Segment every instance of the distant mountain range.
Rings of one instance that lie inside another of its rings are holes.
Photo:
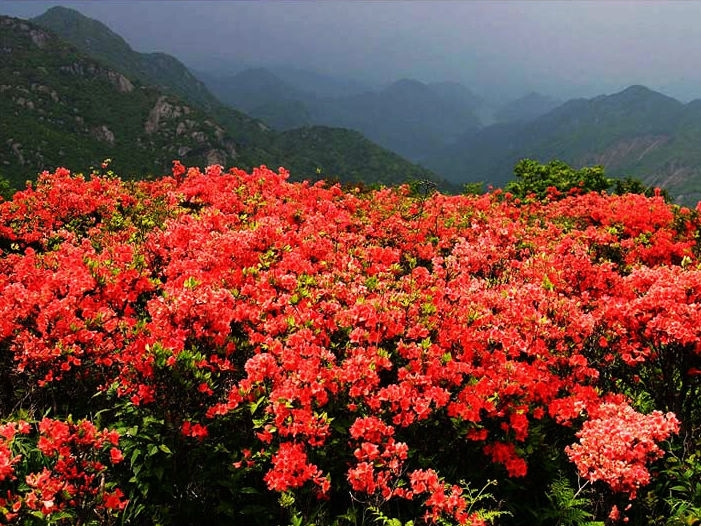
[[[274,128],[282,130],[311,125],[321,125],[354,129],[381,145],[411,160],[417,160],[456,140],[463,133],[477,129],[482,125],[477,112],[484,102],[463,85],[451,82],[425,84],[411,79],[399,80],[382,89],[353,92],[348,86],[343,95],[338,89],[335,95],[328,89],[322,94],[307,82],[303,86],[300,77],[285,79],[265,68],[251,68],[230,76],[218,76],[213,73],[200,73],[201,78],[220,99],[234,107],[264,121]]]
[[[563,101],[534,92],[530,93],[504,105],[497,109],[493,117],[496,122],[510,122],[529,121],[537,118],[545,114],[561,105]]]
[[[243,70],[228,79],[203,76],[203,80],[224,100],[275,127],[284,129],[317,123],[347,127],[358,130],[381,145],[423,165],[455,183],[483,182],[487,185],[502,186],[513,177],[513,166],[522,158],[533,158],[543,162],[559,159],[578,167],[601,163],[610,177],[634,176],[649,185],[663,186],[681,202],[691,204],[701,198],[701,149],[697,142],[701,132],[701,100],[686,104],[641,86],[632,86],[616,94],[562,101],[534,92],[498,108],[489,108],[485,101],[458,83],[429,84],[403,79],[384,88],[335,97],[318,97],[263,68]]]
[[[662,185],[681,203],[694,204],[701,196],[701,99],[686,104],[642,86],[633,86],[614,94],[563,102],[534,92],[495,109],[464,85],[455,82],[427,83],[405,78],[380,88],[292,68],[251,68],[231,73],[225,69],[191,72],[175,58],[162,54],[139,54],[105,26],[66,8],[53,8],[31,22],[3,19],[0,51],[12,49],[0,63],[0,109],[13,119],[4,119],[0,137],[0,174],[19,174],[57,164],[81,166],[110,155],[122,163],[122,173],[161,173],[176,156],[185,162],[234,164],[247,168],[257,164],[284,165],[298,178],[332,177],[390,184],[411,179],[431,179],[437,174],[453,183],[442,183],[444,190],[474,181],[501,187],[512,178],[514,164],[524,157],[546,162],[556,158],[576,167],[601,163],[610,177],[634,176],[648,185]],[[57,39],[48,29],[73,45]]]
[[[173,159],[196,165],[218,164],[248,168],[262,164],[273,167],[286,166],[297,179],[333,178],[345,182],[394,184],[411,180],[431,179],[447,190],[455,189],[430,172],[373,143],[357,132],[321,126],[283,132],[274,131],[263,123],[223,104],[175,58],[162,54],[135,53],[124,40],[100,23],[70,9],[55,7],[31,21],[0,16],[0,107],[3,117],[0,133],[0,175],[19,188],[40,170],[64,166],[81,172],[99,164],[104,158],[112,158],[115,171],[126,177],[142,177],[167,173]],[[329,154],[328,144],[334,144],[333,155]]]
[[[701,100],[686,104],[642,86],[632,86],[618,93],[591,98],[571,100],[532,120],[496,124],[465,135],[458,141],[423,161],[428,167],[457,181],[484,181],[501,187],[510,177],[511,169],[518,160],[527,157],[543,161],[559,159],[577,167],[588,165],[604,165],[609,176],[634,176],[649,185],[664,187],[681,202],[693,203],[701,197]]]

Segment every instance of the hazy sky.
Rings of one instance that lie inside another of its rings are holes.
[[[512,1],[270,1],[107,1],[57,2],[0,0],[0,13],[26,18],[40,14],[52,5],[66,5],[103,22],[126,39],[138,51],[165,51],[194,66],[206,61],[224,66],[231,61],[252,65],[283,64],[382,84],[405,77],[426,81],[459,80],[481,95],[517,96],[533,90],[556,96],[589,96],[617,91],[632,84],[643,84],[684,100],[701,97],[701,2],[683,1]]]

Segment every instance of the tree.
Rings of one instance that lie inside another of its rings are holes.
[[[604,170],[602,166],[584,167],[577,170],[558,160],[552,160],[547,165],[531,159],[523,159],[517,163],[514,169],[515,179],[507,184],[506,190],[519,197],[526,197],[533,194],[539,199],[543,199],[552,194],[549,188],[555,188],[558,192],[567,193],[574,189],[578,189],[584,193],[592,191],[598,192],[609,189],[613,181],[604,175]]]

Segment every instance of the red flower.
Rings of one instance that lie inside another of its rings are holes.
[[[111,448],[110,451],[110,459],[113,465],[121,462],[124,458],[122,452],[117,448]]]
[[[208,431],[207,427],[202,425],[198,423],[193,424],[189,421],[185,421],[182,425],[181,431],[183,435],[198,439],[200,441],[205,439],[208,435]]]
[[[127,505],[129,501],[126,499],[124,499],[124,495],[122,491],[118,488],[110,493],[106,493],[103,498],[103,506],[108,509],[113,510],[123,510]]]

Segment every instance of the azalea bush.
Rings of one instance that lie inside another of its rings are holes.
[[[476,197],[418,194],[405,187],[360,191],[323,184],[288,183],[286,171],[187,168],[175,161],[172,175],[152,182],[124,182],[107,170],[84,177],[59,168],[0,205],[0,417],[0,514],[6,522],[85,524],[200,524],[204,516],[211,524],[568,524],[586,520],[608,523],[694,517],[699,496],[680,472],[697,468],[701,415],[701,278],[698,211],[667,204],[662,197],[550,191],[542,200],[498,191]]]

